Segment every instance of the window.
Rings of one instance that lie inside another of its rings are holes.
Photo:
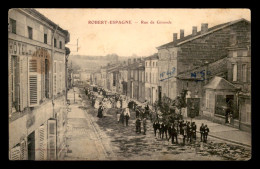
[[[147,61],[146,63],[146,68],[147,66]]]
[[[233,76],[233,81],[237,81],[237,64],[232,64]]]
[[[155,64],[154,63],[153,61],[153,68]]]
[[[60,41],[60,49],[62,49],[62,41]]]
[[[156,67],[159,65],[157,63],[159,62],[156,62]]]
[[[33,39],[33,32],[32,28],[28,26],[28,37],[29,39]]]
[[[148,82],[148,73],[146,71],[146,82]]]
[[[10,18],[10,22],[11,30],[12,33],[16,34],[16,20],[14,20]]]
[[[56,40],[56,38],[54,38],[54,47],[57,47]]]
[[[44,34],[44,43],[47,44],[47,34]]]
[[[247,81],[247,66],[248,65],[244,64],[242,66],[242,81],[245,82]]]

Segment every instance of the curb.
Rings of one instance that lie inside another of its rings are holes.
[[[232,140],[223,138],[216,136],[212,135],[208,135],[208,136],[222,140],[233,143],[244,146],[250,148],[251,148],[251,145],[246,144]]]

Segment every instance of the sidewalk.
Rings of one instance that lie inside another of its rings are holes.
[[[210,132],[209,133],[209,137],[213,137],[231,142],[233,143],[240,144],[242,145],[251,147],[251,133],[242,131],[238,129],[224,125],[212,122],[208,120],[202,119],[198,119],[194,118],[193,120],[192,118],[192,122],[195,122],[197,126],[197,132],[199,132],[199,129],[202,123],[205,125],[206,124],[209,128]],[[190,121],[190,118],[184,118],[184,120]]]

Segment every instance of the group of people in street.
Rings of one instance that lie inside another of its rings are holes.
[[[97,91],[103,91],[99,93],[90,90],[89,88],[85,88],[85,92],[88,97],[91,101],[94,108],[98,109],[97,117],[101,118],[104,117],[104,111],[105,111],[111,108],[114,108],[116,115],[116,120],[118,124],[122,123],[124,127],[129,125],[129,120],[131,116],[131,110],[136,113],[135,120],[136,133],[142,133],[146,136],[147,126],[147,121],[150,117],[150,119],[153,123],[154,135],[159,138],[164,139],[164,138],[169,141],[171,140],[172,144],[177,143],[175,144],[179,144],[178,137],[182,137],[182,142],[184,146],[186,142],[192,143],[194,139],[196,141],[197,137],[196,132],[197,134],[197,126],[195,122],[184,121],[183,119],[175,119],[171,121],[164,122],[160,119],[160,115],[155,112],[152,112],[148,105],[148,104],[144,107],[141,106],[132,101],[130,101],[123,97],[119,95],[115,95],[109,96],[106,95],[103,89],[97,89]],[[207,138],[209,131],[208,127],[202,123],[201,127],[200,125],[201,142],[207,142]],[[156,114],[155,119],[151,114]]]

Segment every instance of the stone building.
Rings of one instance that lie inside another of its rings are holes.
[[[68,31],[64,30],[34,9],[28,8],[15,8],[9,10],[8,21],[8,57],[9,111],[9,150],[10,160],[56,160],[62,158],[65,153],[66,140],[64,134],[66,130],[66,118],[65,79],[65,44],[69,42],[69,35]]]
[[[227,56],[228,55],[228,51],[226,47],[230,46],[235,36],[237,41],[242,41],[247,38],[248,34],[246,33],[250,32],[251,26],[250,22],[244,19],[241,19],[229,22],[214,26],[215,27],[208,28],[208,24],[205,23],[201,24],[201,31],[197,32],[197,27],[192,27],[192,34],[184,37],[184,30],[180,30],[180,39],[177,38],[177,33],[173,33],[173,42],[168,43],[158,47],[157,46],[159,59],[158,63],[159,75],[159,84],[158,84],[162,91],[162,95],[170,98],[175,99],[178,94],[182,91],[183,85],[178,82],[177,75],[188,70],[190,70],[205,64],[214,62]]]
[[[250,30],[247,29],[232,36],[229,46],[225,47],[227,53],[223,58],[211,63],[206,63],[199,67],[179,73],[176,77],[177,79],[177,85],[188,91],[187,96],[187,100],[198,100],[200,105],[200,109],[196,115],[202,115],[210,118],[211,120],[225,124],[231,125],[242,130],[250,131],[251,125],[251,43]],[[228,122],[227,116],[232,113],[232,122]]]

